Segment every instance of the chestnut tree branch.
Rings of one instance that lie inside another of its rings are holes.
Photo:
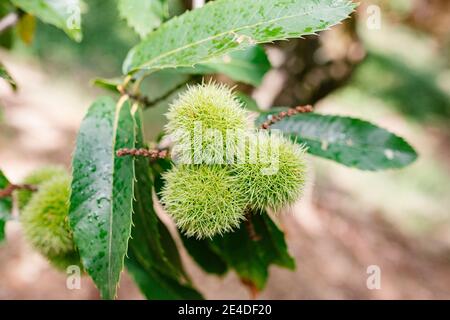
[[[116,154],[118,157],[129,156],[139,156],[146,157],[152,160],[160,159],[161,158],[165,158],[169,156],[169,154],[168,150],[163,150],[155,149],[149,150],[144,148],[136,149],[132,149],[124,148],[117,151]]]
[[[144,109],[146,109],[154,106],[170,97],[171,95],[186,85],[187,82],[183,82],[172,89],[159,98],[152,100],[151,100],[146,96],[139,93],[129,92],[129,90],[125,87],[127,86],[121,85],[117,86],[117,89],[121,95],[128,95],[131,99],[136,101],[143,105]]]
[[[282,111],[277,114],[272,115],[269,120],[265,121],[261,126],[261,129],[267,129],[272,125],[278,122],[287,117],[288,117],[301,113],[308,113],[313,111],[313,107],[311,105],[307,105],[305,106],[299,106],[289,109],[285,111]]]

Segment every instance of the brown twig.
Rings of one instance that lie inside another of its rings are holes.
[[[127,95],[132,99],[138,102],[146,107],[150,105],[151,103],[151,102],[148,97],[140,95],[141,94],[135,94],[127,91],[123,85],[119,85],[118,84],[117,89],[121,95]]]
[[[138,149],[132,149],[125,148],[118,150],[116,153],[118,157],[129,156],[139,156],[146,157],[152,160],[155,160],[161,158],[165,158],[169,156],[169,154],[168,150],[162,150],[154,149],[150,150],[142,148]]]
[[[253,241],[257,241],[261,240],[261,237],[257,234],[253,224],[252,217],[253,213],[249,210],[246,214],[245,216],[246,220],[245,219],[244,224],[251,240]]]
[[[313,111],[313,107],[311,105],[307,105],[305,106],[299,106],[286,110],[287,111],[282,111],[277,114],[271,115],[270,119],[266,121],[261,125],[261,129],[267,129],[272,125],[278,122],[287,117],[288,117],[301,113],[308,113]]]
[[[0,198],[3,198],[10,197],[15,190],[23,190],[36,191],[37,189],[36,187],[31,185],[26,184],[20,185],[10,184],[5,188],[0,190]]]
[[[126,86],[122,85],[117,85],[117,89],[121,95],[128,95],[131,99],[136,101],[143,105],[145,109],[148,108],[152,107],[165,100],[170,97],[170,96],[181,88],[186,85],[187,82],[183,82],[162,96],[156,99],[152,100],[151,100],[146,96],[142,95],[138,93],[129,92],[129,90],[127,90]]]

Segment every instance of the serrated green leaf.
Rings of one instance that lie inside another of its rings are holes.
[[[212,246],[218,255],[224,259],[230,267],[234,269],[242,280],[252,283],[259,291],[264,288],[268,278],[268,270],[271,264],[275,264],[292,270],[295,269],[295,260],[289,255],[283,233],[277,227],[265,212],[257,213],[252,216],[252,222],[256,235],[260,240],[254,240],[250,238],[248,230],[242,225],[237,231],[216,237],[212,241]]]
[[[181,88],[189,81],[190,77],[188,74],[181,74],[174,71],[176,70],[163,70],[156,73],[151,74],[142,81],[140,85],[140,91],[151,101],[157,100],[171,92],[177,88]]]
[[[177,266],[178,270],[182,270],[184,277],[187,277],[182,264],[175,242],[166,226],[162,223],[159,224],[160,228],[161,242],[165,253],[172,265]],[[153,178],[153,187],[155,191],[156,196],[159,200],[160,195],[160,191],[164,184],[164,180],[162,178],[162,174],[168,170],[172,167],[172,162],[168,159],[162,158],[156,160],[152,162],[151,167]]]
[[[1,78],[8,82],[13,89],[13,90],[17,90],[17,84],[13,78],[11,76],[2,63],[0,61],[0,78]]]
[[[216,73],[221,73],[229,77],[234,80],[256,86],[260,85],[264,76],[270,69],[271,65],[264,50],[261,46],[252,46],[244,50],[235,51],[218,58],[211,59],[208,63],[197,64],[194,68],[176,68],[178,72],[202,75]]]
[[[116,151],[122,148],[135,148],[135,124],[131,112],[130,101],[122,99],[117,104],[111,98],[105,97],[97,100],[90,108],[82,123],[78,134],[76,148],[72,164],[73,172],[72,189],[70,201],[69,218],[75,242],[79,250],[83,265],[98,287],[103,299],[114,299],[116,292],[117,286],[123,266],[131,231],[131,223],[134,176],[133,157],[116,157]]]
[[[191,282],[183,266],[179,252],[175,242],[170,232],[164,223],[160,219],[158,225],[161,242],[164,253],[169,263],[176,271],[179,275],[178,279],[184,282]]]
[[[157,216],[153,206],[152,191],[152,183],[149,173],[148,159],[140,157],[135,159],[135,170],[136,174],[134,208],[132,238],[129,243],[128,258],[126,264],[129,271],[145,296],[149,299],[192,299],[201,297],[188,283],[187,276],[182,265],[178,250],[173,239],[166,227]],[[134,114],[137,126],[136,148],[145,148],[143,137],[141,117],[141,111],[139,110]]]
[[[11,215],[12,207],[12,201],[11,197],[7,197],[5,198],[0,198],[0,243],[3,242],[3,241],[5,237],[5,233],[4,229],[5,227],[6,221],[10,219]],[[6,177],[0,169],[0,190],[1,190],[7,187],[10,183]]]
[[[279,129],[298,143],[305,144],[308,148],[308,152],[314,155],[332,160],[350,167],[372,171],[395,168],[401,168],[410,164],[417,158],[417,152],[402,138],[369,122],[354,118],[310,113],[312,114],[300,114],[286,118],[270,127],[274,129]],[[257,124],[264,122],[269,115],[265,112],[257,120]]]
[[[198,300],[204,298],[196,290],[189,286],[181,284],[177,281],[152,268],[144,268],[137,260],[135,256],[131,253],[129,257],[126,261],[127,269],[138,286],[147,299],[158,300]]]
[[[165,232],[160,226],[161,222],[156,214],[153,205],[152,192],[153,184],[150,178],[148,159],[138,156],[135,160],[135,169],[136,175],[135,188],[135,192],[133,204],[133,212],[134,210],[133,221],[134,227],[132,231],[132,239],[129,243],[129,248],[142,265],[154,268],[167,275],[176,279],[183,277],[184,273],[177,260],[175,264],[171,264],[163,248],[162,237],[160,231]],[[145,148],[142,128],[141,115],[141,111],[139,110],[134,114],[137,126],[136,148]],[[166,242],[168,234],[164,234]]]
[[[153,267],[176,277],[177,275],[174,269],[168,263],[163,251],[160,239],[158,224],[159,220],[154,210],[152,196],[151,192],[152,188],[152,184],[149,175],[148,159],[141,157],[136,157],[135,162],[135,170],[136,176],[133,207],[133,219],[132,238],[129,243],[129,252],[133,252],[134,256],[138,259],[142,265],[149,267]],[[137,132],[136,147],[142,147],[142,133]],[[140,115],[135,121],[139,121]]]
[[[167,0],[119,0],[118,7],[121,17],[125,19],[130,27],[131,27],[143,38],[148,35],[151,31],[159,26],[168,16],[168,4]]]
[[[346,18],[356,6],[347,0],[217,0],[208,3],[201,8],[188,12],[165,23],[130,51],[124,63],[123,69],[124,73],[132,73],[139,70],[147,70],[151,72],[162,68],[192,67],[199,63],[207,63],[212,59],[239,50],[243,50],[258,43],[265,43],[290,38],[296,38],[326,29]]]
[[[80,0],[10,0],[13,4],[28,13],[35,16],[44,22],[55,26],[63,30],[75,41],[81,41],[82,37],[81,28],[81,15]]]
[[[228,267],[225,261],[215,252],[211,246],[210,242],[207,240],[200,240],[193,238],[189,238],[184,235],[180,232],[180,236],[183,242],[183,244],[189,254],[194,260],[204,271],[208,273],[220,275],[224,275],[228,271]]]
[[[173,164],[172,163],[169,159],[156,159],[151,165],[152,170],[154,178],[154,182],[155,192],[159,200],[161,191],[164,186],[165,182],[163,178],[162,179],[162,174],[166,172],[171,169]]]

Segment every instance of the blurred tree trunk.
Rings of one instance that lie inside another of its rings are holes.
[[[365,56],[365,51],[356,32],[356,18],[346,20],[344,24],[335,27],[331,30],[321,33],[321,36],[309,36],[304,39],[298,39],[277,43],[277,47],[284,52],[284,61],[278,69],[285,75],[285,82],[283,88],[274,101],[274,105],[289,106],[313,104],[337,89],[343,86],[351,76],[356,65],[362,61]]]
[[[450,0],[418,0],[414,2],[413,9],[407,17],[405,22],[418,29],[432,34],[439,42],[449,41],[450,35]]]

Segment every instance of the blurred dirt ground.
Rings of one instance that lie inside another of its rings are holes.
[[[399,227],[398,219],[388,219],[384,211],[403,210],[402,205],[386,206],[395,196],[376,191],[385,188],[390,192],[399,186],[392,183],[400,176],[407,180],[412,170],[392,176],[387,174],[378,178],[333,164],[327,161],[311,159],[311,180],[304,199],[281,219],[280,224],[286,232],[289,249],[297,260],[297,270],[293,272],[274,267],[270,271],[270,279],[266,288],[257,298],[266,299],[450,299],[450,237],[447,217],[433,226],[433,232],[410,232]],[[86,79],[71,79],[70,74],[60,79],[47,75],[45,68],[23,59],[14,59],[1,52],[0,57],[17,79],[21,91],[14,95],[4,83],[0,83],[0,100],[2,119],[0,126],[0,166],[12,181],[18,181],[31,170],[49,163],[62,163],[69,166],[77,129],[86,109],[96,92],[85,84],[75,88],[69,81],[87,83]],[[42,257],[27,246],[22,237],[19,223],[14,221],[7,224],[7,242],[0,247],[0,299],[99,299],[97,292],[88,277],[83,277],[81,290],[67,290],[66,275],[53,270]],[[232,272],[221,278],[204,274],[182,250],[187,270],[202,293],[209,299],[245,299],[251,297],[246,289]],[[448,147],[448,140],[444,137],[433,138],[433,133],[419,139],[410,127],[402,127],[403,120],[390,116],[376,118],[378,123],[410,138],[427,159],[433,157],[428,141],[437,141]],[[142,299],[141,295],[126,273],[121,280],[119,299]],[[381,270],[381,290],[369,290],[366,285],[367,267],[377,265]],[[361,200],[362,185],[366,185],[366,189],[387,199],[385,205],[378,197]],[[323,110],[333,110],[340,100],[324,101]],[[409,194],[403,198],[400,191],[400,200],[417,198],[415,194]],[[439,205],[448,211],[445,198]]]

